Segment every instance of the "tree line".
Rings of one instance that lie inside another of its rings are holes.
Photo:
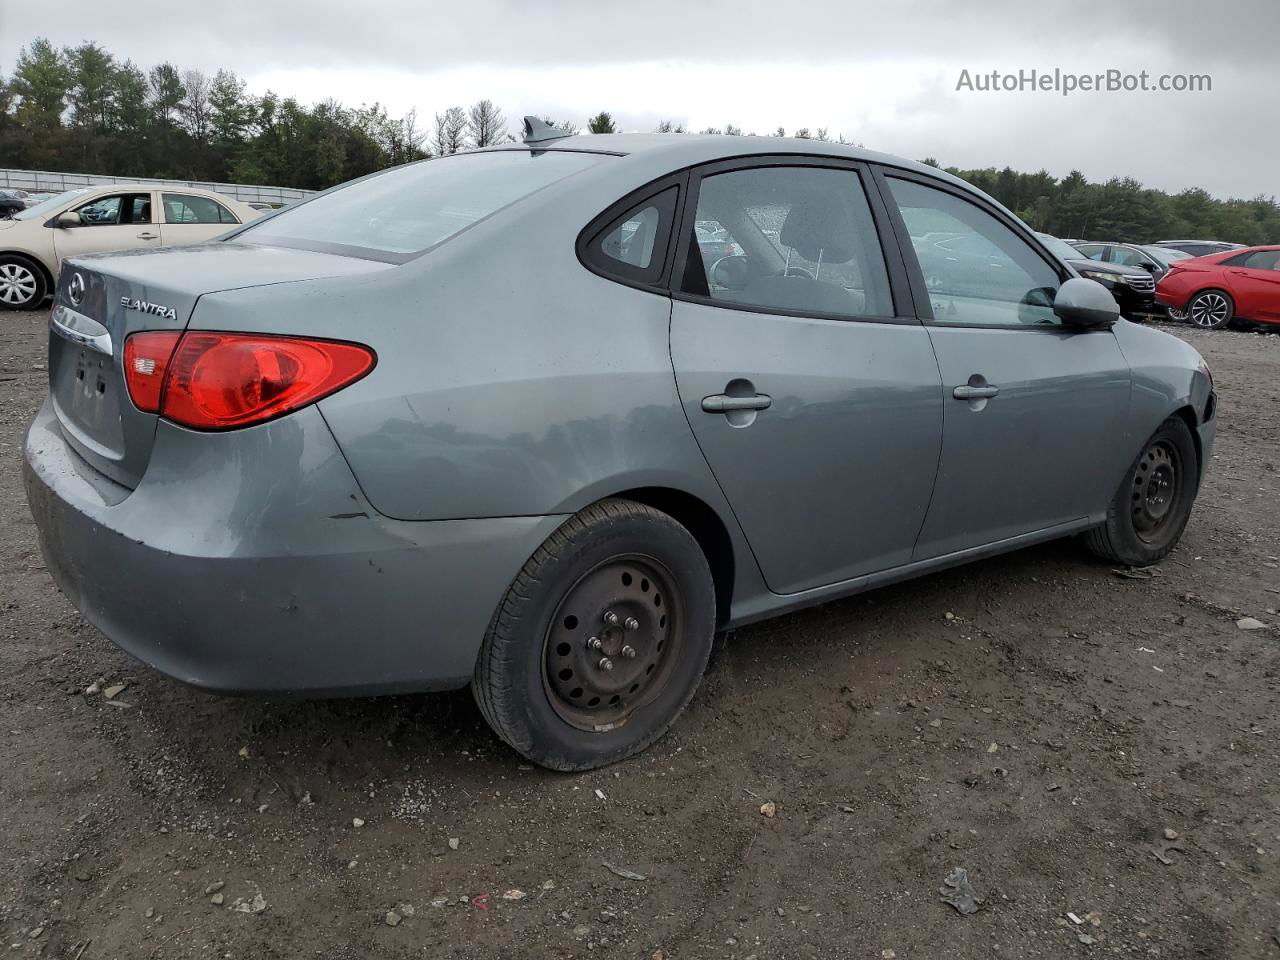
[[[11,75],[0,74],[0,166],[129,176],[265,184],[317,190],[394,165],[513,140],[503,111],[490,99],[481,99],[469,107],[452,106],[423,120],[415,110],[394,118],[378,103],[351,108],[332,98],[307,106],[271,91],[254,95],[234,72],[220,69],[212,76],[165,62],[145,70],[130,60],[120,60],[94,42],[60,49],[38,38],[21,50]],[[1173,194],[1146,187],[1130,176],[1090,183],[1079,170],[1057,179],[1046,171],[1024,173],[1009,168],[947,169],[993,196],[1038,230],[1066,237],[1144,242],[1172,238],[1224,239],[1249,244],[1280,243],[1280,208],[1274,196],[1221,200],[1196,187]],[[604,110],[584,123],[591,134],[617,132],[612,115]],[[848,143],[825,128],[798,128],[790,136]],[[752,136],[740,127],[729,124],[696,132]],[[662,120],[654,132],[684,133],[684,125]],[[544,118],[550,123],[578,132],[576,124]],[[770,135],[787,136],[780,126]]]

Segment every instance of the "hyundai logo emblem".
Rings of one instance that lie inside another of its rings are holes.
[[[73,304],[79,305],[83,299],[85,292],[85,281],[83,275],[78,272],[73,275],[68,288],[68,296]]]

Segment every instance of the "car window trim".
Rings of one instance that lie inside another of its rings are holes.
[[[682,170],[649,182],[611,204],[589,222],[579,233],[575,243],[576,256],[585,268],[602,278],[628,286],[665,296],[669,295],[669,283],[674,261],[675,238],[681,221],[682,201],[687,191],[688,171]],[[600,245],[606,235],[634,214],[649,206],[657,206],[659,213],[659,228],[665,215],[668,230],[665,236],[655,237],[654,255],[649,268],[637,268],[603,254]],[[669,203],[659,198],[673,188],[676,192],[674,200]]]
[[[680,290],[680,276],[671,275],[669,291],[673,300],[750,313],[791,318],[828,320],[846,323],[875,323],[905,325],[919,325],[900,250],[888,246],[891,237],[896,242],[882,198],[873,182],[870,164],[842,157],[804,154],[760,154],[723,159],[695,166],[689,169],[689,182],[677,228],[674,263],[685,264],[689,255],[701,179],[707,177],[740,170],[770,167],[811,167],[836,169],[853,173],[859,177],[871,214],[888,279],[894,314],[889,316],[838,314],[729,302]]]
[[[986,329],[1060,334],[1069,329],[1060,324],[1028,325],[1011,325],[995,323],[967,323],[940,321],[933,316],[931,299],[905,223],[887,181],[891,178],[906,180],[947,193],[974,206],[998,220],[1029,244],[1034,252],[1058,275],[1060,284],[1079,274],[1048,252],[1030,229],[981,195],[938,178],[901,168],[871,163],[871,171],[896,234],[916,303],[918,320],[925,325],[951,328]]]

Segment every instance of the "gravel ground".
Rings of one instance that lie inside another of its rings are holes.
[[[1183,543],[1152,579],[1124,579],[1067,540],[740,630],[720,645],[703,688],[673,734],[640,758],[604,772],[558,776],[525,765],[488,733],[468,694],[311,702],[212,698],[141,668],[85,623],[54,588],[40,558],[20,482],[21,437],[45,390],[45,314],[0,316],[0,732],[0,938],[8,955],[82,958],[638,957],[705,958],[1280,957],[1280,559],[1280,420],[1280,336],[1171,329],[1205,353],[1221,391],[1217,456]],[[941,902],[938,889],[954,867],[964,867],[983,904],[968,916]],[[1249,632],[1235,623],[1247,615],[1269,625]]]

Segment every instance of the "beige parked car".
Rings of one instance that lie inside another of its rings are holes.
[[[129,249],[196,243],[214,238],[262,214],[246,204],[214,192],[193,188],[160,188],[114,184],[107,186],[80,188],[61,193],[0,222],[0,309],[20,310],[37,308],[53,289],[62,261],[72,256]]]

